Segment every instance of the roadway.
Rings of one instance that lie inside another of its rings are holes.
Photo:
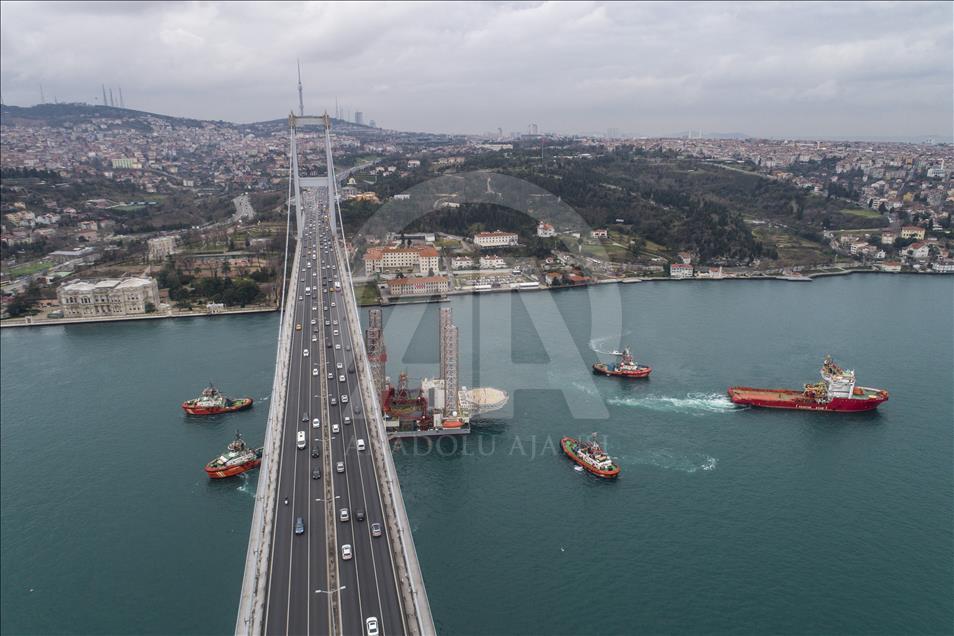
[[[376,616],[381,634],[407,634],[395,572],[389,526],[384,515],[380,485],[374,465],[366,409],[357,383],[355,349],[341,293],[334,290],[335,280],[347,289],[332,241],[322,197],[314,189],[306,189],[302,198],[306,213],[305,232],[300,245],[299,298],[295,304],[294,323],[302,328],[292,332],[290,363],[278,476],[276,514],[273,526],[265,612],[266,634],[366,634],[366,619]],[[306,532],[295,535],[295,521],[301,516]],[[305,449],[297,449],[297,433],[305,431]],[[344,559],[342,551],[345,545],[351,546],[352,558]],[[349,521],[340,521],[340,509],[348,509]],[[313,456],[313,445],[321,448],[317,458]],[[358,440],[363,440],[366,450],[358,450]],[[364,512],[364,521],[357,521],[358,511]],[[321,419],[319,428],[312,425],[315,417]],[[372,524],[378,524],[380,532],[372,533]]]

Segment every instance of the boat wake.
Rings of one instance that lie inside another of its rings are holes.
[[[616,353],[616,349],[608,345],[613,342],[620,343],[624,338],[632,333],[630,330],[625,330],[620,335],[612,335],[591,339],[589,342],[590,349],[596,353],[607,355],[613,355]]]
[[[714,470],[718,464],[718,459],[701,453],[682,454],[666,449],[656,449],[640,452],[620,459],[626,462],[653,466],[669,470],[674,470],[690,474],[702,471],[706,472]]]
[[[707,394],[701,393],[690,393],[683,397],[649,395],[641,397],[612,397],[607,399],[608,404],[660,411],[687,413],[697,415],[704,415],[708,413],[722,413],[742,410],[747,407],[741,407],[732,403],[727,395],[716,393]]]
[[[270,395],[260,398],[259,399],[260,402],[268,401],[270,397]]]
[[[239,476],[242,478],[242,484],[236,490],[243,493],[253,498],[254,498],[256,494],[255,489],[251,488],[249,481],[244,474]]]

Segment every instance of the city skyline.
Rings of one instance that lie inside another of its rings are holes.
[[[272,119],[299,108],[296,61],[300,58],[305,111],[360,111],[386,128],[456,133],[515,132],[537,123],[541,132],[573,134],[618,130],[625,134],[659,136],[694,130],[768,137],[883,139],[951,138],[954,85],[952,57],[952,6],[948,3],[771,5],[709,4],[476,4],[444,5],[382,4],[373,11],[341,4],[67,4],[2,3],[2,95],[5,104],[29,106],[40,99],[100,103],[99,93],[122,87],[126,107],[165,114],[244,123]]]

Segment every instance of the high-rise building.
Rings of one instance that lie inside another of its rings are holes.
[[[355,114],[355,123],[358,125],[364,125],[364,113],[361,111],[356,111]]]

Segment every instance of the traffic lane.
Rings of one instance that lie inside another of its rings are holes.
[[[370,541],[371,563],[377,567],[376,576],[376,588],[380,595],[379,601],[381,613],[378,617],[385,632],[405,632],[404,619],[397,583],[387,524],[384,523],[384,513],[381,490],[370,451],[357,452],[362,469],[367,468],[371,479],[362,482],[363,496],[367,506],[368,535]],[[362,437],[370,444],[370,431],[368,421],[362,414],[352,414],[356,437]],[[347,381],[352,405],[364,402],[358,384],[357,377],[347,373]],[[346,351],[345,365],[357,365],[357,356],[349,328],[343,328],[341,333],[346,344],[352,344],[351,351]],[[370,535],[370,522],[374,516],[382,525],[383,536],[376,538]],[[339,309],[338,316],[345,315]],[[368,452],[367,458],[361,457]]]
[[[361,623],[363,614],[362,599],[362,583],[355,564],[360,558],[356,545],[353,520],[343,523],[340,519],[341,508],[347,508],[351,517],[353,509],[353,503],[348,485],[349,469],[354,469],[347,453],[347,434],[343,429],[337,440],[336,446],[339,452],[340,461],[344,462],[345,472],[335,472],[334,483],[335,489],[335,520],[338,544],[337,555],[341,577],[341,585],[347,586],[341,593],[342,631],[346,634],[362,633],[363,628]],[[347,545],[352,546],[352,557],[349,561],[342,558],[342,546]]]
[[[385,632],[402,633],[406,631],[402,623],[403,615],[400,608],[391,553],[386,533],[376,538],[371,535],[370,526],[371,521],[385,522],[373,459],[369,450],[357,451],[354,439],[364,439],[366,444],[370,443],[369,431],[363,414],[359,417],[351,410],[353,432],[349,451],[353,449],[360,488],[360,499],[363,503],[366,517],[364,522],[355,522],[359,529],[356,551],[359,545],[363,556],[357,565],[361,579],[366,583],[362,589],[362,600],[365,607],[365,617],[377,616]],[[345,392],[350,396],[349,407],[362,401],[357,378],[345,370]],[[352,345],[351,333],[348,327],[348,321],[339,319],[343,344]],[[348,366],[356,364],[355,348],[351,345],[351,352],[346,347],[343,365]],[[339,304],[336,314],[340,317],[345,316]],[[366,584],[373,580],[373,588]]]
[[[291,557],[292,546],[289,540],[293,531],[293,511],[291,506],[275,502],[277,508],[273,523],[272,552],[269,574],[270,577],[266,623],[274,633],[285,631],[287,613],[289,564]],[[297,389],[298,382],[294,380],[300,376],[301,358],[296,354],[301,345],[300,331],[292,333],[289,344],[289,383],[283,416],[283,430],[279,474],[278,494],[282,500],[289,489],[287,484],[293,479],[295,456],[291,454],[295,452],[295,433],[297,429],[297,406],[300,400]],[[303,317],[303,313],[296,305],[294,321],[300,321]]]
[[[310,560],[309,556],[309,541],[303,537],[312,529],[306,523],[304,535],[296,535],[292,528],[290,570],[288,597],[288,612],[286,628],[289,633],[300,634],[308,632],[309,604],[310,598],[308,594]],[[306,441],[309,437],[310,419],[308,408],[310,404],[310,358],[303,355],[308,349],[304,328],[300,333],[299,375],[290,377],[291,384],[296,389],[298,407],[295,422],[296,439],[298,431],[305,431]],[[290,502],[295,520],[302,517],[303,523],[309,518],[310,506],[309,490],[310,482],[306,476],[308,466],[307,449],[298,449],[296,440],[294,471],[290,485],[294,493]],[[310,315],[310,306],[306,297],[298,303],[302,306],[302,319],[306,325]]]

